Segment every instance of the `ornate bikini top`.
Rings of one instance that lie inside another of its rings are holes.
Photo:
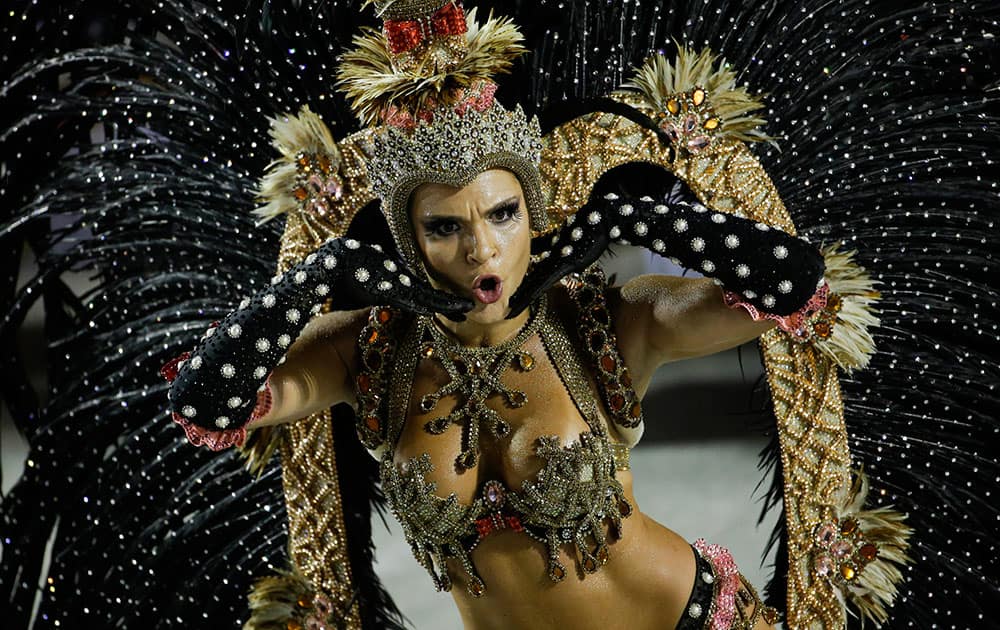
[[[618,429],[631,441],[642,420],[641,408],[616,345],[604,296],[607,281],[597,267],[566,285],[576,309],[577,337],[574,344],[558,316],[547,308],[545,297],[538,302],[528,324],[509,342],[485,349],[462,348],[444,336],[428,317],[413,318],[384,308],[374,309],[359,340],[362,369],[355,382],[358,399],[358,433],[379,460],[383,489],[417,560],[428,570],[438,590],[450,590],[452,583],[445,566],[448,558],[457,559],[468,575],[467,587],[472,596],[481,597],[487,588],[471,562],[471,553],[487,535],[506,529],[522,532],[546,546],[549,578],[560,582],[567,573],[559,558],[560,545],[574,545],[585,573],[595,572],[609,559],[605,524],[620,537],[622,520],[633,512],[615,472],[628,469],[628,445],[612,441],[600,415],[581,361],[585,356],[593,367],[605,406]],[[453,395],[459,399],[451,414],[428,421],[424,427],[431,433],[441,433],[452,424],[463,425],[462,451],[454,463],[460,469],[472,468],[478,460],[478,430],[482,423],[498,438],[507,434],[510,426],[484,402],[493,395],[501,396],[513,408],[525,404],[525,393],[506,387],[498,377],[509,367],[526,372],[534,368],[534,358],[521,348],[536,333],[590,430],[566,448],[558,436],[543,436],[535,443],[535,454],[546,463],[536,477],[515,490],[496,479],[485,482],[472,504],[461,504],[454,493],[444,499],[436,494],[436,485],[425,478],[434,468],[427,453],[397,466],[392,453],[406,419],[416,368],[421,360],[438,360],[452,379],[445,387],[420,399],[420,409],[429,415],[440,398]]]

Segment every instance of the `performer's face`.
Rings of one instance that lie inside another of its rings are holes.
[[[509,312],[508,301],[524,279],[530,260],[531,229],[522,188],[516,176],[509,171],[496,169],[483,172],[465,187],[460,189],[444,184],[430,183],[419,186],[411,196],[410,213],[416,242],[432,285],[436,287],[473,300],[475,307],[467,315],[469,322],[488,324],[502,321]]]

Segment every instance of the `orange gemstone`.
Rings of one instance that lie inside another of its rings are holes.
[[[293,190],[293,194],[295,198],[299,201],[304,201],[308,197],[308,193],[304,187],[298,187]]]
[[[627,367],[623,372],[618,382],[624,387],[629,388],[632,386],[632,380],[627,369]]]
[[[376,416],[368,416],[365,421],[367,428],[373,432],[378,432],[380,429],[380,419]]]
[[[307,608],[311,607],[311,602],[307,599],[303,597],[297,600],[298,607],[299,606],[303,608]]]
[[[871,562],[876,558],[878,554],[878,550],[875,544],[869,543],[862,546],[859,550],[859,554],[865,562]]]
[[[289,620],[286,624],[286,630],[302,630],[301,624],[294,620]]]
[[[642,416],[642,409],[640,403],[636,402],[633,405],[630,411],[630,415],[634,420]]]
[[[706,94],[704,90],[699,88],[694,91],[692,95],[692,100],[695,106],[700,106],[704,102],[706,98]]]
[[[602,547],[598,553],[597,558],[600,564],[602,565],[606,564],[609,558],[608,551],[606,547]]]
[[[840,568],[841,575],[845,580],[849,581],[853,580],[856,576],[856,570],[854,566],[849,564],[843,564]]]
[[[679,113],[680,109],[680,105],[678,101],[674,99],[670,99],[666,105],[667,109],[671,114],[675,115]]]
[[[476,597],[480,597],[485,593],[485,588],[483,584],[477,580],[471,581],[470,587],[471,593]]]
[[[368,337],[367,344],[374,344],[379,338],[379,333],[376,329],[372,329]]]
[[[387,322],[392,318],[392,314],[390,310],[386,309],[379,309],[377,316],[378,321],[383,324]]]
[[[832,331],[830,324],[826,322],[821,321],[814,323],[813,328],[815,334],[824,339],[828,338],[831,335]]]
[[[610,401],[610,405],[613,411],[617,412],[624,408],[626,401],[625,397],[620,393],[616,393],[611,396]]]
[[[602,369],[607,372],[611,373],[615,372],[616,364],[614,358],[609,354],[604,354],[600,359],[600,364]]]
[[[371,383],[371,379],[369,375],[363,373],[358,376],[357,381],[358,389],[362,394],[366,394],[370,392]]]
[[[297,161],[299,166],[305,167],[309,165],[310,161],[308,155],[303,154],[299,156]]]
[[[628,517],[632,512],[632,508],[630,504],[626,501],[621,501],[619,504],[619,511],[623,516]]]
[[[558,581],[562,580],[565,576],[565,571],[562,567],[557,565],[550,570],[550,576]]]
[[[591,572],[596,571],[597,567],[595,560],[592,558],[587,558],[584,562],[583,566],[586,571]]]
[[[841,533],[845,535],[849,535],[855,532],[858,528],[858,523],[855,519],[851,518],[844,521],[841,525]]]
[[[328,155],[324,154],[320,154],[317,159],[321,171],[325,174],[329,173],[331,167],[331,163]]]
[[[534,365],[534,358],[531,354],[526,352],[523,352],[518,355],[518,364],[521,369],[525,371],[529,371],[533,369]]]

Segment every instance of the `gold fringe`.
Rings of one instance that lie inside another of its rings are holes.
[[[294,569],[290,571],[281,571],[278,576],[262,578],[255,583],[248,598],[251,616],[243,626],[243,630],[286,630],[291,627],[290,622],[302,616],[304,608],[299,602],[308,602],[311,607],[314,594],[311,586],[302,574]]]
[[[853,518],[857,520],[866,540],[878,546],[878,557],[859,572],[856,582],[843,595],[846,602],[845,612],[857,612],[863,624],[867,619],[879,626],[888,620],[887,608],[891,607],[897,594],[898,585],[903,579],[900,567],[910,563],[912,559],[908,556],[909,538],[914,531],[905,524],[906,515],[887,507],[868,509],[863,508],[869,492],[869,482],[863,470],[859,470],[855,476],[844,504],[838,507],[838,519]]]
[[[674,95],[690,92],[699,86],[707,92],[707,101],[716,115],[722,120],[720,136],[728,136],[744,142],[770,141],[774,139],[759,129],[767,122],[763,117],[749,114],[764,107],[762,95],[756,96],[750,95],[745,86],[737,86],[736,75],[724,61],[717,63],[719,59],[709,48],[697,53],[685,46],[678,45],[677,60],[672,64],[664,55],[654,55],[638,68],[634,77],[622,86],[626,90],[638,91],[645,98],[648,109],[647,114],[666,111],[666,102]]]
[[[880,299],[880,294],[875,288],[875,283],[865,269],[852,261],[856,251],[839,251],[839,243],[823,248],[826,265],[825,277],[830,286],[831,292],[840,297],[841,305],[829,339],[816,339],[816,348],[848,372],[866,367],[875,350],[875,343],[870,331],[880,324],[874,303]]]
[[[424,110],[436,101],[449,98],[447,92],[469,87],[479,81],[489,81],[493,75],[509,72],[514,60],[528,50],[522,45],[523,37],[511,19],[490,17],[481,28],[476,21],[476,10],[472,9],[466,14],[468,51],[453,67],[442,69],[425,64],[411,71],[396,69],[384,35],[378,30],[367,28],[352,40],[356,49],[344,54],[340,68],[338,86],[351,102],[351,106],[364,126],[378,124],[381,113],[391,105],[411,114]]]
[[[298,207],[298,202],[293,195],[298,174],[296,161],[299,153],[326,154],[329,158],[334,171],[338,170],[341,160],[340,151],[329,129],[322,119],[306,105],[299,110],[298,115],[286,114],[282,116],[269,118],[272,145],[281,156],[270,163],[257,188],[254,192],[259,202],[265,204],[252,212],[260,218],[259,225],[276,217],[294,210]]]

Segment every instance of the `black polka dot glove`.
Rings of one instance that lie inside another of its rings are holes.
[[[625,199],[613,193],[591,201],[570,217],[555,233],[534,239],[532,250],[540,258],[511,299],[511,317],[523,310],[535,297],[567,274],[582,270],[598,259],[610,243],[640,245],[674,260],[677,264],[718,280],[728,290],[738,293],[761,312],[782,316],[793,313],[803,306],[822,284],[825,267],[822,255],[814,246],[779,229],[727,214],[712,212],[698,202],[690,192],[678,185],[666,198],[658,200],[648,197]]]
[[[328,299],[333,310],[349,310],[376,305],[386,305],[421,314],[439,312],[459,321],[473,306],[472,302],[432,288],[426,281],[410,274],[398,257],[384,254],[379,247],[364,245],[352,239],[337,238],[327,242],[303,261],[273,279],[270,287],[243,301],[237,309],[208,331],[195,350],[172,370],[173,381],[168,396],[175,419],[187,428],[192,425],[214,431],[236,429],[247,423],[257,403],[258,394],[273,368],[281,363],[288,348]]]

